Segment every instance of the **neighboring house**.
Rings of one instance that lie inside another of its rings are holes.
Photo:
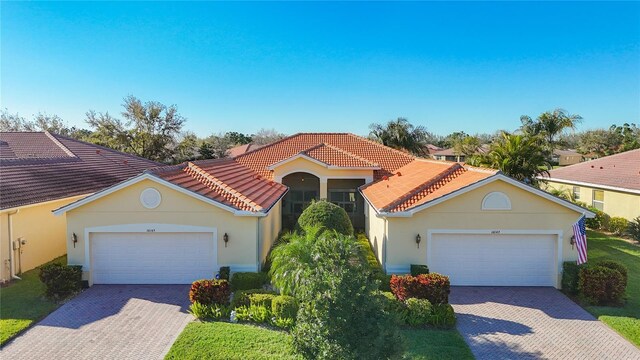
[[[232,158],[234,158],[250,151],[258,149],[265,145],[252,144],[254,143],[248,143],[250,144],[245,144],[233,147],[228,150],[228,156]]]
[[[432,144],[428,144],[424,147],[426,154],[430,155],[438,151],[444,150],[442,148]]]
[[[640,216],[640,149],[637,149],[557,169],[551,170],[547,176],[540,178],[545,180],[550,188],[569,191],[576,200],[587,204],[605,212],[611,216],[623,217],[630,220]]]
[[[64,255],[67,250],[65,217],[55,217],[51,211],[104,188],[120,182],[138,174],[145,169],[159,164],[140,158],[46,132],[0,132],[0,254],[1,258],[0,281],[7,281],[23,272],[34,268],[54,258]]]
[[[441,161],[457,162],[464,163],[467,157],[463,154],[458,154],[454,148],[448,148],[446,149],[442,149],[431,152],[430,151],[430,155],[433,159]],[[475,154],[483,154],[489,152],[489,146],[485,144],[480,146]]]
[[[556,163],[560,166],[566,166],[575,164],[580,163],[583,159],[583,155],[573,150],[554,150],[552,157],[552,162]]]
[[[283,139],[235,158],[197,161],[149,170],[133,178],[56,210],[57,215],[66,214],[68,226],[68,246],[69,263],[84,265],[84,277],[90,284],[113,283],[188,283],[196,279],[212,277],[220,266],[230,266],[232,271],[259,271],[280,230],[291,227],[307,205],[313,200],[327,199],[345,209],[356,228],[365,229],[380,262],[389,273],[407,273],[411,264],[427,264],[434,271],[449,275],[454,285],[559,286],[563,261],[576,259],[577,254],[570,242],[573,224],[583,215],[594,216],[589,211],[492,171],[416,158],[356,135],[344,133],[301,133]]]

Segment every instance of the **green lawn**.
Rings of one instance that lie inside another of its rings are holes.
[[[293,354],[288,333],[244,324],[234,324],[218,322],[192,322],[184,330],[173,345],[165,359],[232,359],[245,360],[268,359],[300,359]],[[403,359],[418,359],[422,360],[439,359],[473,359],[472,354],[460,335],[454,330],[404,330],[407,346]]]
[[[610,237],[598,232],[588,231],[588,247],[589,263],[597,262],[599,260],[616,260],[626,265],[629,271],[628,278],[627,297],[627,301],[624,307],[613,307],[591,306],[585,308],[599,319],[614,329],[626,338],[640,347],[640,247],[614,237]]]
[[[60,305],[48,300],[44,296],[45,287],[38,278],[39,269],[35,269],[26,272],[21,275],[22,280],[17,280],[7,287],[0,288],[0,344],[3,344],[22,331],[27,328],[35,321],[39,320],[57,308]],[[52,261],[66,264],[66,256],[65,255]]]

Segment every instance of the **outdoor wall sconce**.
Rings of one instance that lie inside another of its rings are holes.
[[[572,247],[572,250],[575,243],[575,236],[571,236],[570,241],[570,243]]]
[[[226,232],[223,236],[223,240],[225,244],[225,249],[227,246],[227,244],[229,240],[229,237],[227,233]]]
[[[72,233],[72,237],[73,247],[75,248],[78,241],[77,235],[74,233]]]
[[[420,234],[417,234],[415,240],[415,241],[416,242],[418,249],[421,241],[421,237]]]

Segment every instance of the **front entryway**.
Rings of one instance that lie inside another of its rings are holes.
[[[92,279],[94,284],[188,284],[198,279],[213,277],[217,269],[216,253],[215,248],[216,244],[213,233],[169,232],[158,233],[154,232],[136,233],[91,233],[91,263]]]
[[[471,286],[550,286],[555,287],[557,283],[558,254],[557,235],[547,234],[514,234],[448,233],[434,233],[431,237],[428,252],[428,263],[431,271],[448,275],[452,285]]]

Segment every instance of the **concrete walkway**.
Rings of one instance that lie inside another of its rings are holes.
[[[0,352],[1,359],[162,359],[174,341],[192,317],[186,311],[189,304],[188,295],[189,285],[95,285],[59,308],[33,327],[4,347]]]
[[[452,287],[450,301],[458,316],[457,327],[477,359],[627,359],[640,359],[640,350],[607,326],[599,321],[556,289],[547,288],[471,287]]]

